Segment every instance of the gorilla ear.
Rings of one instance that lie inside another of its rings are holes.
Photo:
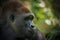
[[[9,18],[12,22],[14,21],[15,17],[12,13]]]

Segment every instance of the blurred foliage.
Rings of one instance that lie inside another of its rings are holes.
[[[30,2],[31,7],[31,11],[34,13],[35,17],[34,22],[37,28],[46,35],[46,40],[60,40],[59,37],[58,35],[58,39],[56,39],[58,33],[59,36],[60,32],[60,8],[59,4],[60,6],[60,1],[58,0],[59,1],[55,0],[24,0],[29,2]],[[23,1],[23,0],[22,0],[22,1]]]
[[[32,5],[32,9],[31,9],[33,13],[34,13],[36,18],[35,17],[35,21],[34,21],[38,29],[39,27],[40,31],[44,32],[45,33],[49,32],[52,25],[52,20],[54,16],[51,10],[51,8],[47,8],[45,5],[44,1],[42,0],[37,0],[39,1],[35,0],[30,0]],[[48,24],[48,22],[49,22],[49,23]]]
[[[58,26],[60,24],[58,18],[60,18],[59,14],[57,14],[59,10],[57,10],[57,8],[55,7],[56,6],[54,3],[56,2],[53,3],[54,0],[31,0],[32,9],[31,9],[33,13],[34,13],[36,18],[35,19],[34,22],[35,22],[36,27],[41,31],[47,36],[47,40],[60,40],[59,37],[57,34],[59,34],[60,33],[60,31],[58,30],[58,27],[60,29],[60,26]],[[57,13],[55,13],[54,11],[57,11]],[[56,36],[58,39],[56,39]],[[54,7],[53,4],[55,5]],[[56,1],[56,0],[55,1]],[[58,24],[58,25],[57,24]],[[56,26],[57,25],[57,26]],[[58,37],[57,36],[58,36]]]

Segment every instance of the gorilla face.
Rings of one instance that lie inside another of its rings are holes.
[[[14,14],[9,14],[8,19],[9,24],[7,25],[11,25],[10,28],[15,32],[17,37],[28,37],[32,36],[34,31],[33,32],[34,28],[34,25],[32,20],[34,19],[34,15],[30,14],[31,13],[25,14],[21,13],[23,14],[18,15]]]

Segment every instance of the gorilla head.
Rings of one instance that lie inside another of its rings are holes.
[[[41,33],[39,33],[39,30],[38,32],[35,28],[34,30],[34,25],[32,20],[34,19],[34,15],[27,9],[29,8],[24,7],[22,3],[21,5],[21,2],[17,0],[11,0],[7,1],[6,3],[6,1],[2,4],[1,9],[2,7],[1,17],[0,15],[0,20],[3,20],[1,21],[0,22],[1,26],[0,24],[1,28],[1,36],[3,37],[0,37],[4,40],[12,40],[16,38],[30,38],[29,40],[37,40],[44,39]],[[4,38],[6,39],[3,39]],[[26,39],[24,39],[24,40],[25,40]]]

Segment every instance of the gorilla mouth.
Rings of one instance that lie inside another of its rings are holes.
[[[30,31],[26,33],[25,36],[28,37],[32,37],[34,33],[35,32]]]

